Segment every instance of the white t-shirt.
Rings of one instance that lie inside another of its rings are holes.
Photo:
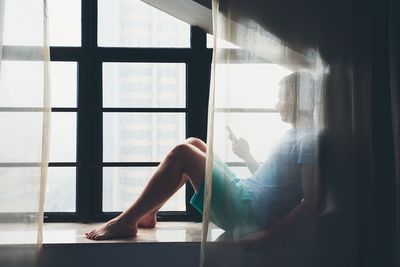
[[[243,179],[238,183],[245,188],[251,195],[251,206],[262,227],[268,226],[276,220],[287,213],[303,199],[303,195],[301,179],[301,165],[306,164],[316,164],[316,155],[317,139],[314,129],[311,128],[307,129],[292,129],[285,133],[285,134],[277,144],[264,162],[252,177],[247,179]]]

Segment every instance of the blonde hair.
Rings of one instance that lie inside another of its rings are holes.
[[[284,90],[285,97],[289,101],[293,101],[295,105],[295,109],[297,112],[311,114],[314,112],[315,106],[315,98],[316,84],[315,80],[312,75],[306,72],[296,72],[284,77],[279,83]]]

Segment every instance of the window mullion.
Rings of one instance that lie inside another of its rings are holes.
[[[187,137],[197,137],[205,141],[207,136],[207,115],[208,105],[210,68],[211,64],[211,54],[210,50],[206,48],[206,33],[199,28],[192,25],[191,30],[191,58],[188,64],[187,73]],[[201,218],[200,214],[190,205],[190,199],[194,192],[193,188],[191,187],[190,183],[187,183],[186,198],[186,204],[188,216],[195,220],[200,220]]]
[[[101,193],[101,170],[99,162],[102,158],[101,137],[101,114],[99,105],[101,105],[101,91],[97,82],[99,78],[98,63],[95,57],[97,34],[97,1],[86,1],[82,0],[82,53],[79,61],[78,78],[78,93],[77,158],[77,209],[78,217],[83,221],[91,221],[95,220],[101,206],[99,192]]]

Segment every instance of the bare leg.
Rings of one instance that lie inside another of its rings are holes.
[[[165,202],[158,206],[152,211],[140,218],[138,222],[138,227],[141,228],[154,228],[156,225],[156,217],[157,213],[161,207],[165,204]],[[182,177],[181,182],[182,180],[182,184],[177,187],[179,188],[185,184],[189,179],[186,174],[184,174],[182,175],[186,177]]]
[[[154,228],[156,224],[156,215],[160,208],[162,207],[164,203],[162,203],[162,204],[155,208],[155,209],[144,216],[138,221],[138,227],[141,228]],[[191,137],[186,140],[187,145],[188,144],[196,147],[203,152],[206,153],[206,143],[205,143],[200,139],[192,137]],[[190,177],[182,177],[181,181],[184,183],[178,187],[180,188],[189,178]],[[186,176],[185,172],[183,175]]]
[[[140,219],[156,210],[171,196],[189,179],[196,192],[198,191],[204,179],[205,167],[205,154],[202,150],[191,144],[185,143],[176,146],[173,150],[171,150],[159,166],[142,193],[135,203],[130,206],[127,210],[117,217],[102,225],[98,228],[85,235],[90,239],[97,240],[109,239],[121,237],[135,236],[137,232],[138,223]]]

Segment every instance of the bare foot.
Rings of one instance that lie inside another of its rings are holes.
[[[154,228],[156,225],[156,214],[154,213],[150,213],[141,218],[138,223],[138,227],[141,228]]]
[[[117,219],[113,219],[101,225],[97,228],[88,233],[85,234],[88,239],[95,240],[105,240],[119,238],[128,237],[132,237],[136,236],[137,232],[137,227],[131,227],[121,222],[121,221]]]

